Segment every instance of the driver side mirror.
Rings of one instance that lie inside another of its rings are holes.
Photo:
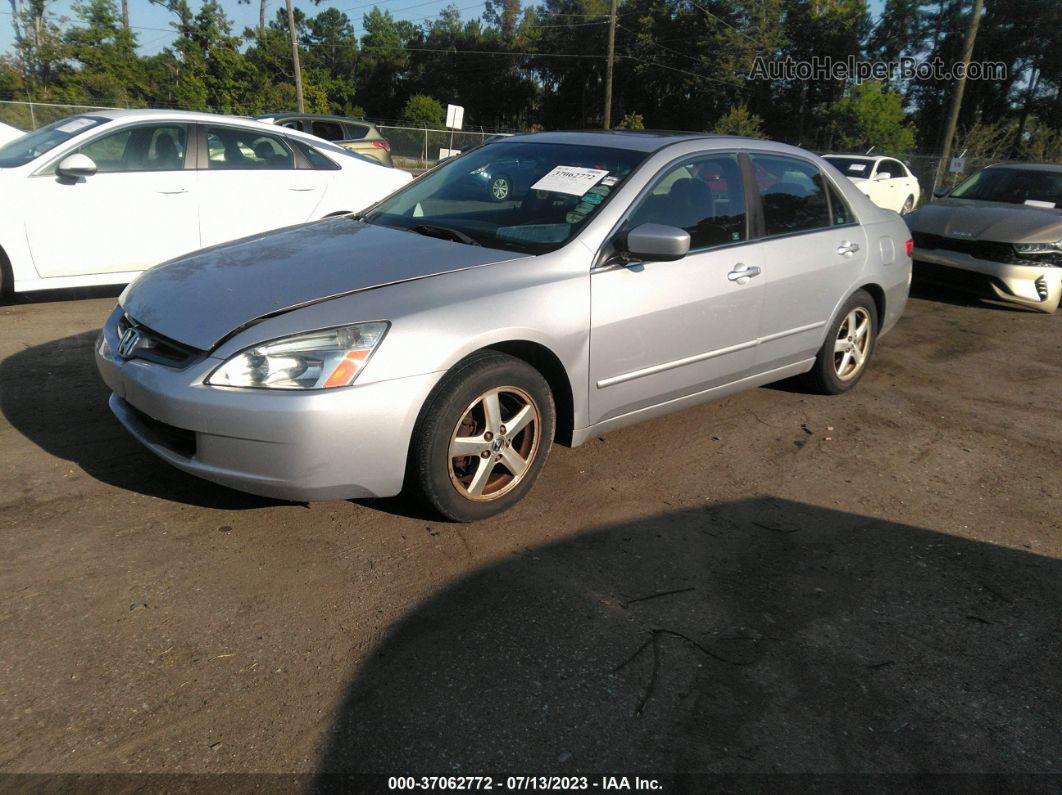
[[[874,181],[884,181],[892,178],[891,174],[887,172],[879,172],[873,177]]]
[[[627,233],[625,250],[631,257],[647,261],[674,261],[684,258],[689,251],[691,242],[689,233],[678,227],[652,223],[646,223],[638,226]]]
[[[950,191],[947,187],[939,187],[933,191],[934,197],[938,198],[942,198],[948,195]]]
[[[56,168],[57,176],[73,179],[91,177],[97,173],[97,166],[93,160],[84,154],[79,153],[75,153],[68,156],[61,161]]]

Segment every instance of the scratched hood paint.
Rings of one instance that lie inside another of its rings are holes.
[[[476,247],[355,221],[348,216],[287,228],[199,251],[149,269],[127,288],[119,301],[126,313],[139,323],[175,341],[207,351],[232,332],[262,317],[276,315],[303,306],[354,292],[513,259],[523,256],[488,248]]]

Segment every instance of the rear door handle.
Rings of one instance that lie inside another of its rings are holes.
[[[740,285],[746,284],[752,278],[758,275],[763,271],[757,266],[748,266],[742,263],[735,264],[734,269],[727,274],[727,278],[731,281],[735,282]]]
[[[303,187],[289,187],[289,190],[293,192],[308,192],[316,190],[316,188],[312,186],[307,187]]]
[[[177,189],[165,190],[161,190],[157,192],[165,195],[176,195],[188,193],[188,190],[185,188],[175,188]]]
[[[860,249],[858,244],[847,241],[842,241],[837,250],[838,255],[849,255],[859,251]]]

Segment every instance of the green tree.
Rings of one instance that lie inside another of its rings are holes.
[[[446,113],[441,103],[431,97],[421,94],[417,94],[410,97],[402,111],[402,118],[407,121],[413,126],[438,129],[442,129],[446,119]]]
[[[615,129],[623,129],[640,130],[645,128],[644,117],[639,113],[632,112],[625,114],[623,118],[619,123],[615,125]]]
[[[914,128],[907,119],[903,106],[903,98],[898,92],[885,89],[880,81],[867,81],[852,87],[847,95],[837,105],[834,116],[840,147],[849,150],[864,150],[872,147],[898,156],[910,151],[915,144]]]
[[[733,107],[723,115],[717,123],[714,131],[719,134],[756,138],[762,138],[766,137],[763,131],[763,119],[759,116],[749,112],[747,105],[742,104]]]
[[[87,0],[75,4],[73,8],[79,23],[67,30],[65,37],[70,56],[79,66],[78,70],[68,75],[64,81],[64,90],[71,101],[91,104],[142,105],[148,98],[148,89],[145,78],[144,65],[136,53],[137,42],[135,34],[123,25],[119,7],[113,0]]]

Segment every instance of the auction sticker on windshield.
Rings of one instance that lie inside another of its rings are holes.
[[[581,197],[610,173],[606,170],[568,166],[558,166],[545,175],[537,182],[531,186],[531,190],[537,190],[568,194]]]

